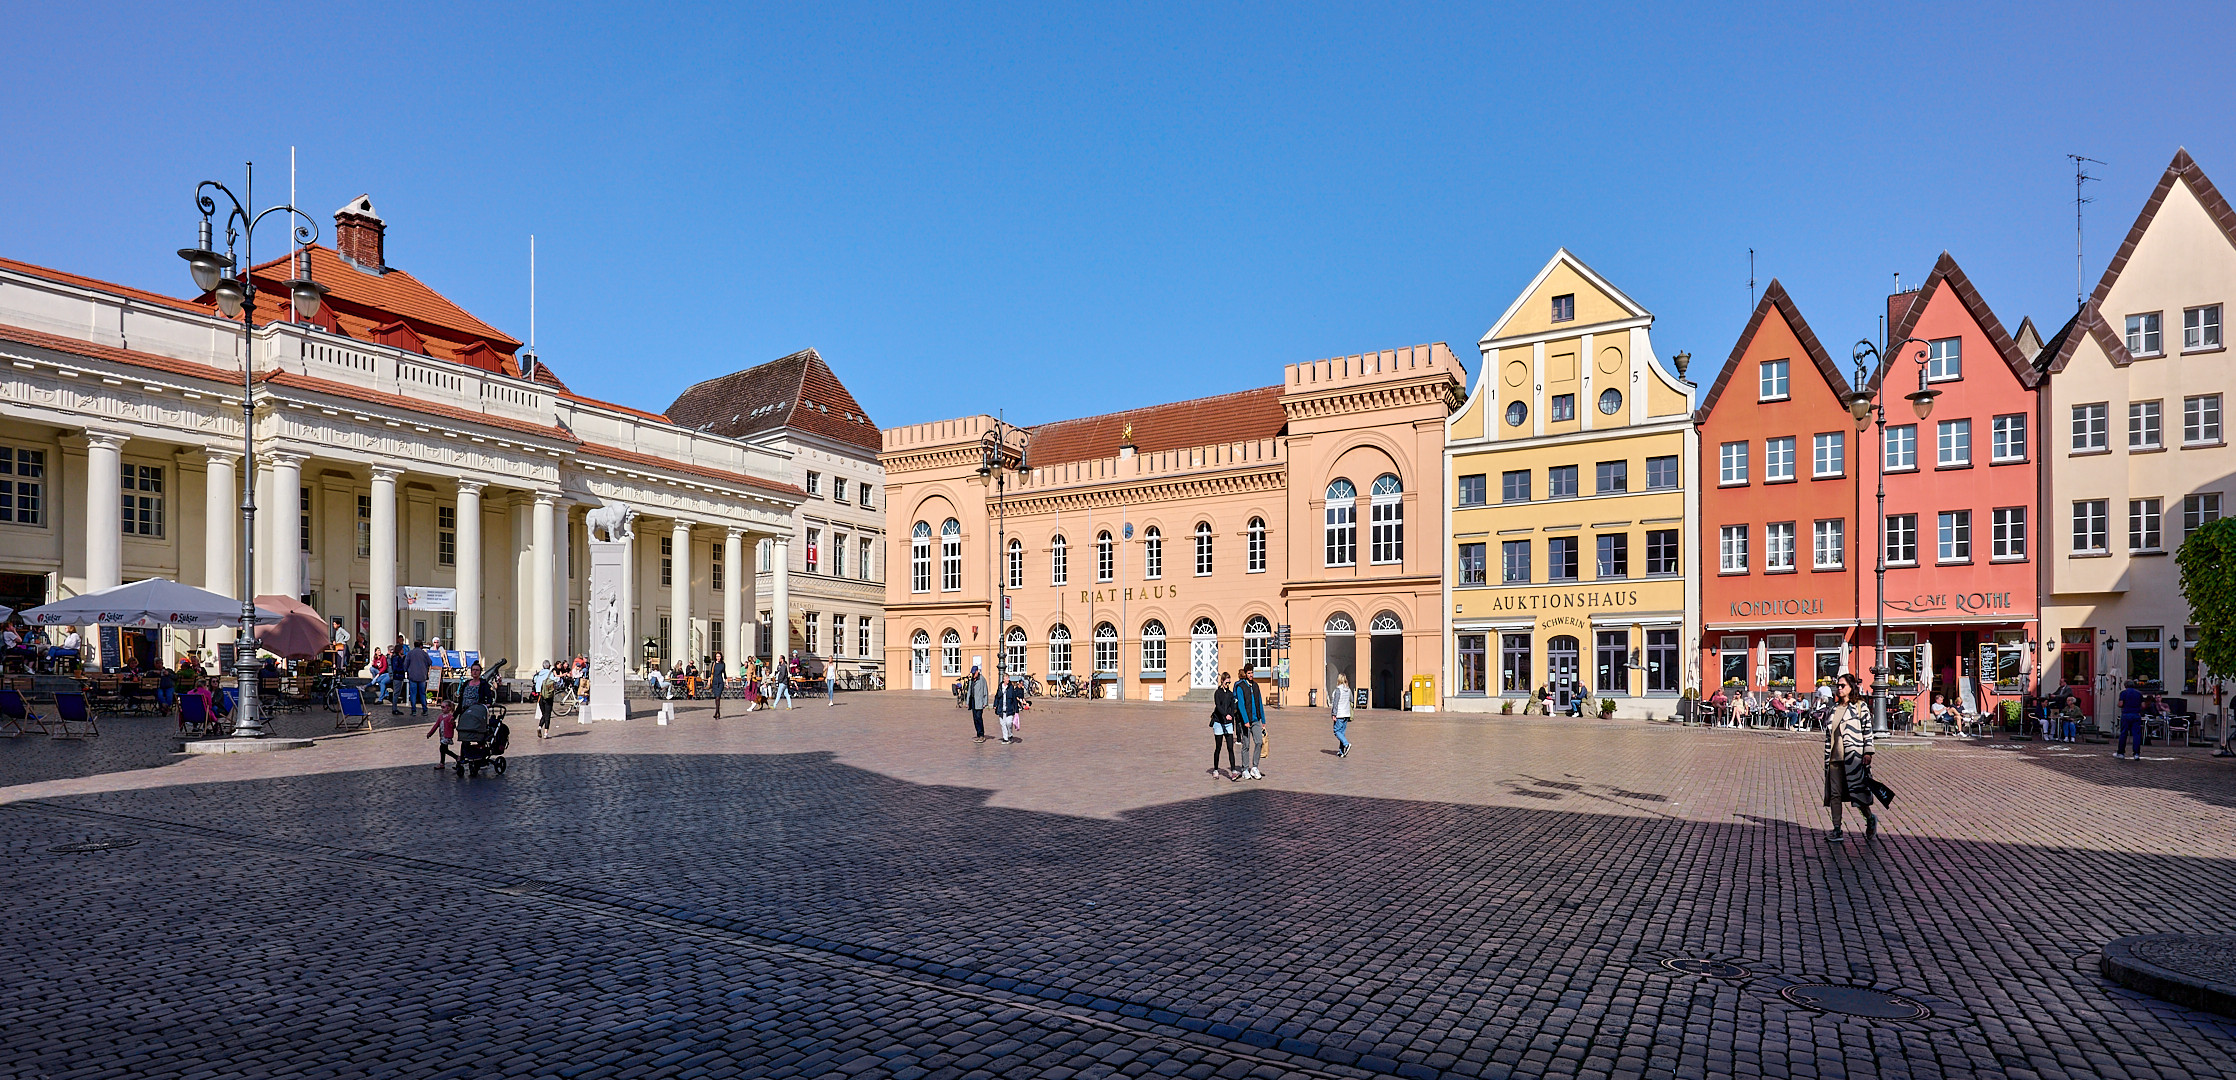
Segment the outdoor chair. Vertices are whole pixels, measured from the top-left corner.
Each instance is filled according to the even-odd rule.
[[[340,714],[336,721],[334,731],[369,730],[374,726],[364,705],[362,689],[357,687],[342,687],[337,691],[340,707]]]
[[[84,692],[58,692],[55,696],[55,707],[59,723],[49,726],[50,737],[57,739],[83,739],[100,735],[94,713]]]
[[[14,738],[25,734],[25,725],[37,723],[44,732],[47,728],[47,720],[43,715],[31,713],[22,692],[14,689],[0,690],[0,737]]]
[[[2186,700],[2178,698],[2166,698],[2168,710],[2166,720],[2167,745],[2171,746],[2173,737],[2178,733],[2185,747],[2191,745],[2191,736],[2196,723],[2196,718],[2189,710]]]
[[[181,733],[199,735],[207,733],[211,725],[211,720],[205,700],[199,695],[190,694],[181,697],[178,718],[178,728]]]

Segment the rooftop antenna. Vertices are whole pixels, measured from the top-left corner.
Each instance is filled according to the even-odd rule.
[[[535,235],[530,234],[530,338],[521,365],[523,378],[534,382],[538,359],[536,351],[536,254]]]
[[[1755,290],[1756,286],[1755,251],[1751,246],[1748,250],[1749,268],[1748,286],[1750,295],[1750,310],[1755,306],[1756,300]]]
[[[2085,280],[2085,266],[2083,254],[2083,205],[2094,200],[2083,196],[2083,184],[2100,179],[2085,173],[2085,163],[2107,164],[2099,160],[2076,154],[2067,155],[2074,165],[2076,244],[2076,309],[2086,305]]]

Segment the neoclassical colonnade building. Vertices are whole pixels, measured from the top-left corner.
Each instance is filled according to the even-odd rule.
[[[919,687],[944,686],[975,663],[1044,678],[1093,679],[1110,695],[1152,700],[1207,699],[1220,673],[1288,661],[1290,704],[1304,704],[1345,676],[1378,707],[1397,708],[1411,676],[1440,672],[1443,528],[1440,473],[1445,419],[1462,401],[1466,374],[1446,345],[1436,344],[1287,365],[1281,385],[1033,427],[1006,436],[1025,467],[997,485],[978,475],[994,418],[975,416],[889,429],[883,433],[891,571],[886,580],[887,662]],[[1277,630],[1291,626],[1291,650],[1276,649]],[[1012,608],[1006,621],[995,609],[1004,585]]]
[[[335,214],[336,246],[307,249],[314,276],[332,292],[313,323],[293,322],[281,281],[294,276],[290,255],[259,266],[253,373],[257,461],[243,465],[240,403],[244,341],[238,320],[219,319],[208,299],[187,300],[0,259],[0,501],[0,602],[19,607],[156,575],[232,594],[238,585],[241,469],[253,467],[259,508],[255,592],[298,596],[377,644],[408,637],[513,660],[518,671],[582,650],[588,566],[583,514],[610,499],[640,509],[626,590],[632,642],[664,658],[722,652],[761,609],[742,552],[765,539],[785,545],[801,498],[777,452],[673,424],[662,415],[580,396],[513,340],[385,260],[385,224],[362,195]],[[119,644],[127,653],[178,646],[130,633]]]

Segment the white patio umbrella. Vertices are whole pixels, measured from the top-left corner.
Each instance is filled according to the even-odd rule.
[[[207,629],[237,624],[242,606],[238,599],[161,578],[152,578],[68,598],[22,612],[24,620],[32,626],[114,625],[141,628],[172,626],[193,629]],[[257,623],[278,622],[280,614],[258,607]]]

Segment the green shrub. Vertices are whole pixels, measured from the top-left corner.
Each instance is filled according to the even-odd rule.
[[[1514,700],[1508,699],[1501,702],[1501,715],[1511,715],[1514,710]]]

